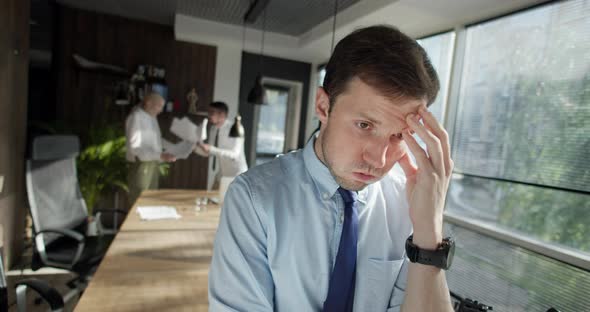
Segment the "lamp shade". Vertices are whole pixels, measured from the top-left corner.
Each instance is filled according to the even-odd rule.
[[[262,78],[260,74],[256,77],[255,83],[253,87],[250,91],[247,98],[247,101],[252,104],[261,105],[266,104],[264,93],[264,89],[261,82]]]
[[[245,132],[243,127],[241,123],[241,115],[240,117],[239,115],[235,117],[235,119],[234,123],[230,129],[229,136],[229,137],[236,138],[242,138],[245,136]]]

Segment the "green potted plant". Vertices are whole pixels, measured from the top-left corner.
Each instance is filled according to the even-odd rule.
[[[128,169],[128,164],[126,160],[126,139],[123,129],[117,125],[100,125],[102,126],[93,127],[89,130],[85,146],[78,157],[77,165],[79,184],[90,214],[97,204],[108,199],[107,204],[112,202],[112,195],[121,189],[128,193],[127,175]],[[169,163],[161,163],[160,168],[161,176],[166,176],[169,171]]]
[[[126,139],[123,131],[120,126],[108,125],[102,125],[91,128],[88,132],[86,141],[77,161],[78,178],[81,191],[84,198],[90,214],[99,201],[113,192],[120,190],[128,191],[127,180],[127,163],[125,157],[126,149],[125,145]]]

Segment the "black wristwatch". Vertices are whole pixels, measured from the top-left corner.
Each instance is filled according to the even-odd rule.
[[[434,266],[446,270],[448,270],[451,266],[454,254],[455,244],[453,240],[449,237],[445,238],[439,246],[434,250],[421,249],[413,243],[413,235],[408,237],[405,246],[407,255],[411,262]]]

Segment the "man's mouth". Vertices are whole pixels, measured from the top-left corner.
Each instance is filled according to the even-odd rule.
[[[354,177],[358,180],[363,181],[361,182],[366,182],[372,180],[376,178],[375,176],[370,174],[358,172],[353,172]]]

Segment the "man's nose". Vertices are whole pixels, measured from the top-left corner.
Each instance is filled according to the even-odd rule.
[[[377,169],[383,168],[386,163],[387,154],[389,147],[389,140],[384,140],[376,139],[367,144],[363,152],[363,159],[371,166]]]

